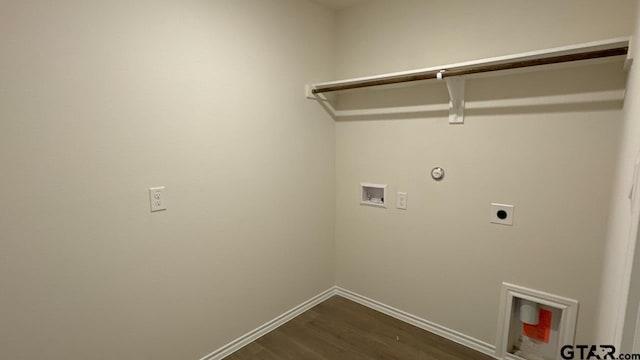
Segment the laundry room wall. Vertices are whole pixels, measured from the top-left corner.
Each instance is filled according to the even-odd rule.
[[[181,1],[0,1],[0,239],[0,359],[35,359],[198,359],[334,285],[334,124],[324,111],[303,97],[304,83],[333,77],[334,12],[308,1],[263,0]],[[148,187],[166,186],[167,211],[150,214]]]
[[[495,345],[501,282],[507,282],[579,300],[580,306],[576,342],[585,344],[594,341],[610,203],[622,120],[622,100],[558,105],[552,106],[528,106],[466,111],[464,125],[448,125],[446,112],[400,116],[359,117],[336,122],[337,212],[336,216],[337,278],[338,285],[489,344]],[[344,78],[415,69],[630,35],[634,24],[633,1],[615,1],[615,5],[594,1],[485,1],[395,1],[373,0],[342,11],[338,15],[337,76]],[[467,80],[466,101],[494,101],[564,95],[580,98],[599,91],[623,91],[626,77],[622,62],[618,62],[489,77]],[[415,87],[354,91],[338,96],[337,105],[339,109],[361,109],[449,102],[445,84],[433,82]],[[359,205],[359,185],[363,182],[388,184],[387,209]],[[489,223],[489,203],[513,204],[515,208],[513,227]],[[396,192],[407,192],[408,210],[396,210]],[[431,180],[430,169],[439,165],[447,171],[443,182]]]

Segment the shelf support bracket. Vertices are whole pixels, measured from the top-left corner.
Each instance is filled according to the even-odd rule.
[[[460,77],[451,77],[445,79],[450,97],[449,108],[449,124],[464,124],[464,118],[465,102],[464,98],[465,92],[465,80]]]

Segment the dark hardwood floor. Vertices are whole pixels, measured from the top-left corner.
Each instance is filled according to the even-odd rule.
[[[226,358],[228,360],[260,359],[267,360],[361,360],[381,359],[453,360],[496,360],[490,357],[398,320],[338,296],[335,296],[309,310],[270,333],[262,337]]]

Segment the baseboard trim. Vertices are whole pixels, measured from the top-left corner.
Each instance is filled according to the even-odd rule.
[[[400,320],[440,336],[457,343],[495,358],[495,346],[448,328],[395,308],[378,301],[342,288],[336,286],[335,294]]]
[[[244,335],[238,338],[200,359],[201,360],[221,360],[245,346],[270,332],[299,315],[317,305],[323,302],[336,294],[336,288],[332,287],[284,313],[279,316]]]
[[[315,306],[336,295],[350,300],[422,329],[443,337],[447,339],[495,358],[495,346],[443,326],[424,319],[349,290],[340,287],[334,286],[308,300],[244,335],[238,338],[200,359],[201,360],[221,360],[261,337],[265,335],[299,315]]]

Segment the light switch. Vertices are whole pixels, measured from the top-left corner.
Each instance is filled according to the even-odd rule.
[[[161,187],[149,188],[150,206],[151,212],[155,212],[165,210],[167,209],[165,187]]]
[[[400,209],[406,210],[407,208],[407,193],[403,192],[398,192],[397,195],[397,208]]]

